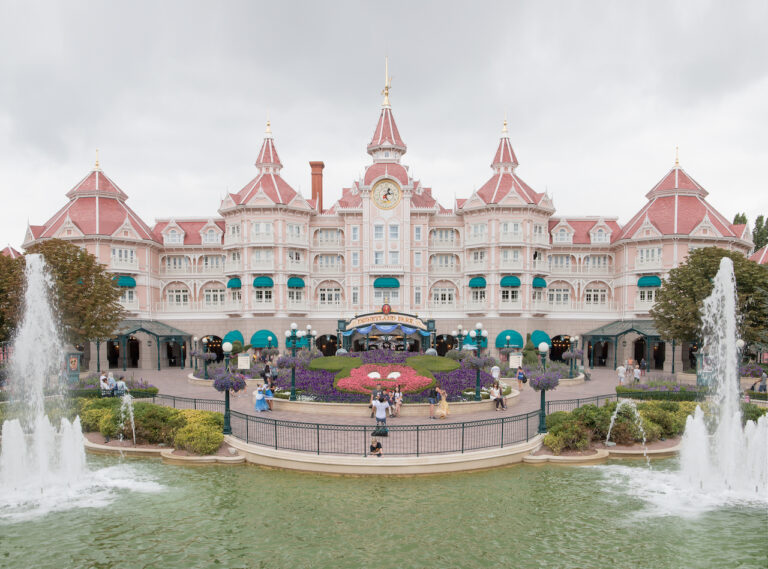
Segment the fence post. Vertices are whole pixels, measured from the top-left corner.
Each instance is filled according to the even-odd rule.
[[[526,442],[530,439],[529,434],[530,414],[530,412],[528,417],[526,417]]]
[[[418,424],[416,426],[416,454],[417,458],[419,455],[420,447],[419,449],[420,443],[420,428]]]
[[[466,423],[462,422],[461,435],[461,451],[462,455],[464,453],[465,439],[465,424]]]
[[[316,423],[317,452],[318,456],[320,453],[320,425]]]
[[[246,443],[249,444],[250,442],[249,433],[250,435],[250,426],[251,420],[250,416],[246,416]]]
[[[366,430],[366,426],[364,425],[362,430],[363,436],[363,441],[364,457],[367,457],[367,441]]]
[[[193,406],[194,410],[197,410],[197,400],[196,398],[192,400],[194,401]]]
[[[275,448],[276,450],[278,449],[278,445],[277,426],[277,421],[273,419],[274,431],[274,436]]]
[[[503,448],[504,446],[504,425],[505,419],[506,418],[502,417],[500,422],[501,428],[501,447],[499,448]]]

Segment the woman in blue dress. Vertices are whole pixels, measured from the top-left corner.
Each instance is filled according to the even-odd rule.
[[[264,411],[268,411],[269,409],[266,399],[265,394],[264,386],[260,386],[256,389],[255,402],[255,411],[259,412]]]

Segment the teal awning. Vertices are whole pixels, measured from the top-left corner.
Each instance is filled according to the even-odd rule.
[[[250,342],[251,346],[255,348],[265,348],[270,347],[274,348],[278,347],[278,336],[269,330],[259,330],[252,335]],[[271,342],[267,339],[271,337]]]
[[[268,276],[260,276],[255,278],[252,284],[253,287],[261,287],[270,288],[274,286],[274,283],[272,278]],[[303,288],[303,281],[302,286]]]
[[[400,284],[397,278],[390,277],[382,277],[375,279],[374,284],[373,283],[374,288],[400,288]]]
[[[243,334],[237,330],[231,330],[223,338],[222,342],[229,342],[233,343],[238,340],[242,345],[245,345]]]
[[[520,279],[516,276],[505,276],[501,279],[500,286],[503,287],[520,287],[521,283]]]
[[[238,289],[242,287],[241,280],[240,278],[230,278],[227,284],[227,288],[231,288]]]
[[[545,279],[540,277],[535,277],[533,280],[532,284],[533,288],[546,288],[547,285]]]
[[[287,287],[290,288],[304,288],[305,284],[302,278],[298,277],[290,277],[287,282]]]
[[[509,347],[518,348],[523,348],[524,342],[521,334],[514,330],[505,330],[498,334],[496,339],[495,344],[497,348],[502,348],[507,347],[507,343],[506,336],[510,336]]]
[[[463,344],[462,349],[467,350],[475,350],[477,346],[474,339],[467,335],[465,339]],[[488,342],[487,337],[481,337],[480,344],[480,348],[487,348]]]
[[[540,343],[545,342],[551,347],[552,343],[549,335],[545,332],[538,330],[534,330],[531,335],[531,340],[537,350]]]
[[[486,279],[483,277],[473,277],[469,282],[469,287],[472,288],[485,288],[486,286]]]
[[[121,275],[121,276],[116,277],[116,282],[119,287],[130,288],[136,288],[136,282],[134,278],[129,276],[125,276]]]
[[[655,276],[643,276],[638,280],[637,285],[639,287],[660,287],[662,283],[660,277],[653,275]]]

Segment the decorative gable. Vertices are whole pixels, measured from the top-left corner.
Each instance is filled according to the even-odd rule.
[[[639,239],[644,238],[651,238],[662,237],[662,233],[651,221],[646,214],[646,216],[643,222],[634,233],[630,238],[635,238]]]
[[[551,229],[552,241],[555,244],[572,244],[573,242],[574,229],[565,220],[562,220]]]
[[[116,229],[112,234],[112,237],[124,239],[141,239],[132,224],[126,219],[123,224]]]
[[[697,237],[722,237],[722,234],[719,232],[711,221],[708,214],[706,214],[700,223],[691,231],[690,235]]]
[[[590,242],[593,244],[601,244],[610,243],[612,233],[611,229],[601,218],[593,227],[590,231]]]
[[[64,221],[59,228],[55,235],[56,238],[66,239],[76,237],[82,237],[84,234],[80,229],[71,219],[68,214]]]
[[[205,225],[200,230],[201,243],[205,245],[220,245],[222,240],[223,231],[210,217]]]
[[[185,232],[174,220],[170,220],[165,228],[161,231],[165,245],[182,245],[184,242]]]

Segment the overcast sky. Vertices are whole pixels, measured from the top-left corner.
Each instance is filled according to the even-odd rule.
[[[505,112],[508,116],[510,137],[520,163],[517,173],[536,190],[550,192],[559,215],[616,215],[623,224],[646,202],[644,195],[671,167],[679,144],[681,165],[710,192],[710,203],[728,217],[745,210],[750,220],[768,210],[768,1],[596,2],[263,2],[41,2],[0,0],[0,243],[20,247],[27,223],[42,224],[66,202],[65,194],[92,168],[97,147],[103,169],[129,196],[128,204],[149,224],[162,217],[214,216],[224,193],[241,189],[255,174],[253,163],[261,146],[266,118],[270,117],[285,180],[307,197],[310,189],[309,160],[325,161],[325,205],[330,205],[371,160],[365,152],[379,114],[385,55],[389,55],[393,112],[408,150],[403,162],[449,208],[455,197],[467,197],[487,180]]]

